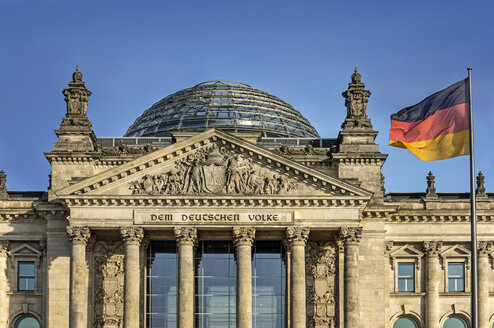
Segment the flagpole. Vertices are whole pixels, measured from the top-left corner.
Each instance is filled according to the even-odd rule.
[[[471,306],[472,328],[478,328],[478,271],[477,248],[476,204],[475,185],[474,149],[473,118],[472,94],[471,79],[471,68],[467,68],[468,74],[469,98],[469,113],[470,117],[469,122],[469,130],[470,136],[469,135],[470,158],[470,189],[471,213],[470,217],[471,225],[471,255],[472,259],[471,270]]]

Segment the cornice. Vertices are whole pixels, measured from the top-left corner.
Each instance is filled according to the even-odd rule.
[[[364,206],[368,201],[366,197],[346,197],[330,198],[322,196],[304,197],[305,196],[275,197],[268,198],[260,196],[219,197],[179,196],[133,196],[66,196],[61,199],[70,207],[103,206],[148,206],[173,207],[177,206],[198,207],[209,207],[213,206],[228,207],[256,207],[260,206],[281,207],[307,207],[311,208],[318,207],[352,207],[356,208]]]
[[[401,213],[393,214],[386,216],[386,222],[449,222],[470,222],[470,214],[465,212],[466,213],[441,213],[440,211],[436,211],[436,213],[422,213],[418,212],[410,213]],[[490,214],[478,213],[477,218],[478,222],[494,222],[494,213]]]

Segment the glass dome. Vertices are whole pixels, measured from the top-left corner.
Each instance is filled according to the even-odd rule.
[[[319,138],[318,133],[307,120],[298,111],[282,100],[270,94],[240,82],[225,80],[216,80],[201,83],[168,96],[157,102],[144,112],[130,127],[124,137],[160,137],[169,136],[171,132],[200,132],[210,128],[216,128],[227,132],[240,133],[262,133],[262,137],[270,137]]]

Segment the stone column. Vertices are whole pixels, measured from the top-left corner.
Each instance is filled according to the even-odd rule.
[[[88,282],[89,274],[86,261],[86,245],[91,235],[91,230],[87,227],[71,226],[67,226],[67,233],[69,238],[72,242],[71,275],[70,315],[70,328],[84,328],[88,327],[87,318],[88,320]]]
[[[344,323],[344,328],[356,328],[360,327],[360,320],[359,277],[359,269],[358,265],[359,257],[359,244],[362,232],[362,227],[343,227],[338,231],[338,236],[344,243]]]
[[[290,290],[291,294],[290,307],[290,316],[291,328],[306,328],[306,290],[305,267],[305,246],[307,242],[309,234],[309,227],[289,227],[286,231],[286,237],[290,246],[291,254]]]
[[[489,258],[489,253],[492,251],[494,242],[490,241],[479,241],[478,244],[478,285],[479,289],[478,296],[478,302],[479,328],[490,328],[489,323],[489,275],[490,271]]]
[[[241,227],[233,227],[233,240],[236,248],[237,270],[237,288],[236,295],[237,303],[236,316],[237,328],[252,328],[252,247],[255,235],[255,228]]]
[[[440,320],[439,293],[439,284],[441,280],[439,258],[439,252],[442,246],[442,242],[434,241],[427,241],[423,243],[424,250],[426,253],[426,321],[426,328],[440,328],[439,322]]]
[[[122,238],[125,243],[125,256],[124,291],[125,296],[124,305],[124,328],[139,328],[140,318],[140,265],[139,256],[140,244],[144,235],[143,229],[140,227],[129,226],[127,227],[122,227],[120,230]]]
[[[9,302],[7,294],[9,292],[8,283],[7,269],[8,249],[9,242],[5,240],[1,240],[0,243],[0,327],[7,327],[7,324],[9,316]]]
[[[192,227],[175,227],[174,232],[177,240],[179,260],[178,277],[178,328],[193,328],[194,324],[194,292],[195,278],[194,255],[194,246],[197,240],[197,229]]]

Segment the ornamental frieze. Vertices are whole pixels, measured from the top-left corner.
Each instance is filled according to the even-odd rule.
[[[146,175],[139,180],[132,181],[129,187],[133,195],[158,195],[217,194],[240,195],[274,195],[285,194],[298,188],[298,183],[282,174],[275,174],[255,163],[250,159],[218,145],[214,144],[206,148],[201,149],[176,162],[173,168],[155,175]]]

